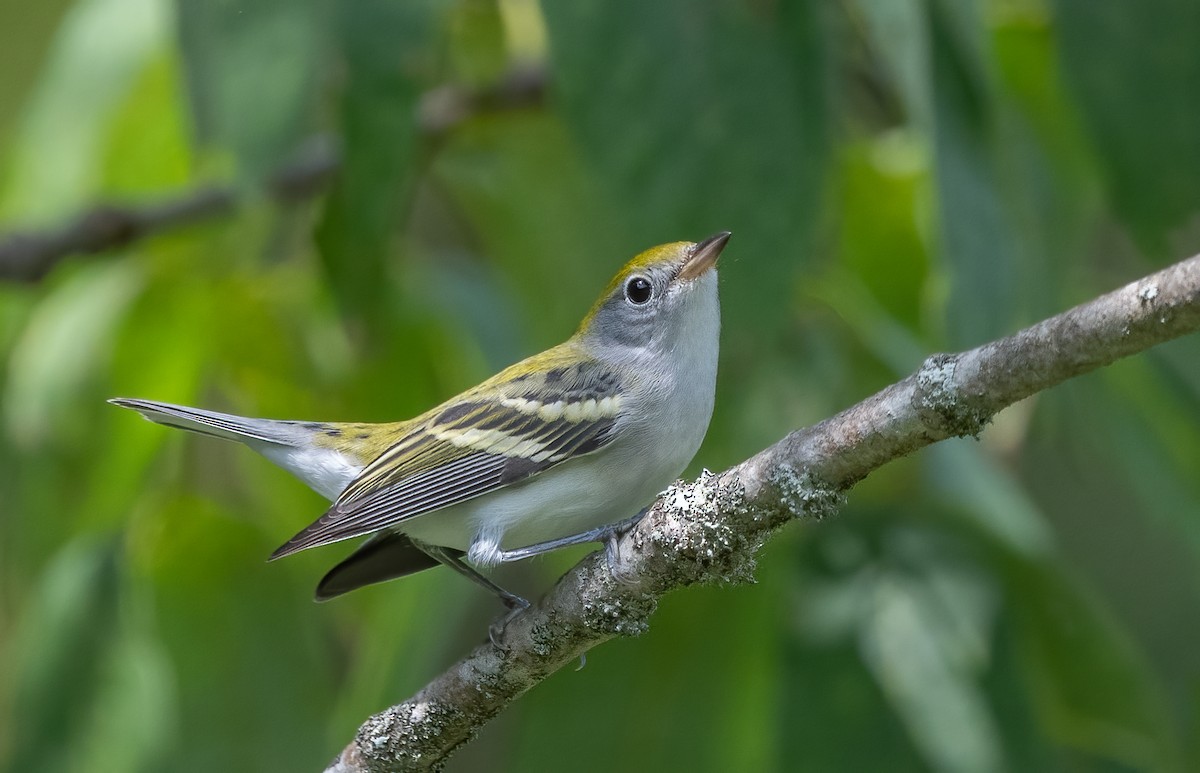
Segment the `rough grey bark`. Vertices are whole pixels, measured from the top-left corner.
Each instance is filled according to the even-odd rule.
[[[504,651],[482,644],[408,700],[372,716],[359,729],[355,738],[327,768],[327,773],[355,773],[436,769],[504,707],[549,675],[611,637],[642,633],[662,594],[691,584],[735,582],[751,578],[756,550],[781,526],[799,517],[821,518],[838,510],[848,489],[884,464],[944,438],[977,435],[1001,408],[1063,381],[1200,328],[1200,254],[1003,339],[955,355],[933,354],[915,373],[828,420],[793,433],[748,460],[718,475],[706,473],[696,482],[677,484],[660,496],[645,518],[620,541],[620,554],[611,573],[602,552],[589,555],[563,577],[545,598],[507,625]]]

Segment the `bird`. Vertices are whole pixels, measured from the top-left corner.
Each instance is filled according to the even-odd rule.
[[[316,587],[316,600],[325,601],[361,587],[445,565],[499,596],[513,612],[530,603],[494,583],[481,570],[574,544],[613,540],[647,504],[681,474],[701,446],[714,408],[720,323],[716,262],[732,234],[724,230],[699,242],[675,242],[648,249],[630,260],[609,283],[573,335],[563,343],[524,360],[414,418],[392,423],[317,422],[252,418],[146,399],[114,398],[108,402],[134,410],[155,423],[242,443],[291,473],[332,503],[324,513],[273,552],[269,560],[345,540],[367,538],[355,551],[327,572]]]

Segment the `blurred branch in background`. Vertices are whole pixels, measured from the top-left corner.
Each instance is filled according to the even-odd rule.
[[[698,584],[724,584],[752,580],[755,554],[772,534],[797,517],[821,518],[842,508],[844,493],[882,465],[946,438],[976,436],[1002,408],[1069,379],[1200,328],[1200,259],[1198,255],[1007,337],[956,355],[933,355],[913,374],[830,419],[798,431],[724,473],[672,487],[659,498],[638,526],[622,538],[615,565],[607,568],[600,552],[587,556],[540,601],[507,625],[503,651],[489,643],[481,645],[410,699],[368,719],[327,773],[357,773],[435,769],[510,703],[557,670],[612,637],[642,633],[660,598],[671,590]]]
[[[74,254],[92,254],[119,247],[156,234],[230,215],[237,209],[239,196],[234,187],[211,185],[141,206],[101,204],[59,227],[35,232],[14,232],[0,238],[0,280],[38,282],[62,260]],[[280,203],[294,202],[316,195],[325,189],[338,167],[338,154],[327,141],[313,141],[311,149],[302,159],[282,169],[268,180],[265,186],[266,194]]]
[[[38,282],[62,260],[76,254],[95,254],[165,232],[227,216],[237,210],[241,195],[234,185],[209,185],[142,205],[102,203],[60,225],[42,230],[14,231],[0,236],[0,281]],[[526,108],[539,104],[547,87],[545,70],[529,66],[510,69],[493,87],[474,89],[448,85],[426,91],[419,102],[415,119],[422,134],[432,139],[444,134],[476,114]],[[280,204],[294,203],[323,193],[340,168],[341,155],[329,137],[314,137],[305,144],[298,158],[268,177],[262,189],[265,195]]]

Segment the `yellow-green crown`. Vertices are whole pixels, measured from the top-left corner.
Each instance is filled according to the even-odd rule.
[[[695,244],[681,241],[664,244],[650,248],[635,256],[617,272],[605,288],[580,325],[580,331],[587,329],[598,310],[610,296],[620,288],[631,275],[663,265],[670,265],[680,261]]]

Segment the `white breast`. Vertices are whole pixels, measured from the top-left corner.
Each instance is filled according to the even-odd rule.
[[[498,562],[500,551],[567,536],[632,516],[681,475],[703,441],[713,409],[718,353],[719,319],[715,270],[700,278],[686,301],[698,305],[683,316],[687,326],[664,340],[675,367],[664,371],[653,358],[667,356],[663,351],[642,352],[644,373],[650,374],[639,393],[641,400],[638,412],[619,421],[613,443],[594,454],[566,462],[517,485],[459,505],[405,522],[400,529],[420,540],[468,551],[472,561],[486,566]]]

